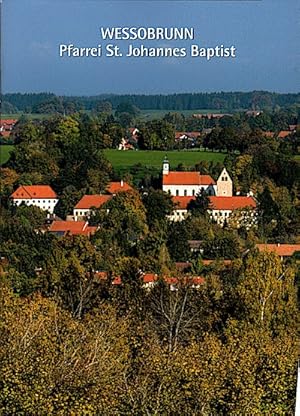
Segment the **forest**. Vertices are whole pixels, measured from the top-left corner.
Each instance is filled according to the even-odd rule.
[[[109,101],[114,109],[123,102],[129,103],[143,110],[155,109],[160,110],[169,110],[176,111],[206,109],[213,109],[228,112],[244,109],[257,110],[270,110],[292,106],[300,103],[300,93],[293,93],[283,94],[265,91],[254,91],[250,92],[229,92],[207,93],[187,93],[164,95],[124,95],[102,94],[90,97],[75,97],[57,96],[51,93],[7,93],[2,95],[2,113],[14,113],[19,111],[29,113],[52,112],[48,110],[51,108],[58,112],[67,112],[71,109],[76,111],[83,110],[91,110],[96,109],[99,104],[104,101]]]
[[[298,347],[299,307],[299,253],[283,261],[273,253],[258,252],[257,243],[299,244],[300,228],[300,167],[295,156],[299,150],[299,129],[294,131],[284,140],[264,135],[272,122],[278,131],[292,123],[296,116],[288,110],[247,119],[239,114],[214,127],[201,144],[209,148],[226,150],[225,163],[200,162],[190,169],[210,174],[215,180],[225,166],[233,180],[234,190],[242,195],[252,191],[256,198],[258,213],[257,225],[250,229],[233,220],[221,227],[207,216],[205,196],[201,195],[188,207],[190,215],[181,223],[167,220],[174,207],[171,197],[161,191],[161,173],[145,170],[143,175],[130,168],[121,178],[105,157],[103,150],[117,147],[121,138],[129,134],[125,114],[130,114],[128,104],[113,115],[106,111],[51,116],[39,121],[21,118],[12,134],[14,149],[8,162],[0,168],[1,197],[0,244],[0,413],[6,415],[204,415],[294,415]],[[57,236],[47,232],[47,213],[36,207],[13,206],[10,196],[19,185],[50,184],[60,198],[54,213],[64,220],[83,195],[104,193],[109,181],[123,179],[132,185],[132,191],[118,193],[102,208],[94,210],[89,222],[98,229],[90,238],[78,235]],[[174,131],[192,121],[180,115],[168,115],[164,118],[139,125],[141,146],[164,150],[174,147]],[[157,276],[156,283],[150,287],[143,284],[146,273]],[[199,241],[202,250],[191,251],[191,241]]]

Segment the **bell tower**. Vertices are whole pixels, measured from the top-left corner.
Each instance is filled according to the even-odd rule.
[[[217,196],[224,196],[231,197],[233,194],[233,185],[232,180],[229,175],[226,169],[227,168],[224,168],[221,173],[217,181]]]
[[[168,175],[169,173],[169,162],[167,156],[168,155],[166,155],[163,162],[163,167],[162,174],[164,175]]]

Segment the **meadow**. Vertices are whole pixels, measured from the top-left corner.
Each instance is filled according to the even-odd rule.
[[[14,146],[12,145],[4,145],[0,144],[0,165],[4,164],[9,159],[9,155],[12,150]]]
[[[142,150],[134,151],[121,151],[113,149],[108,149],[104,151],[107,158],[115,169],[122,168],[128,168],[139,163],[145,166],[156,168],[161,168],[164,157],[167,155],[171,168],[176,168],[181,163],[187,167],[192,166],[201,161],[216,162],[214,163],[223,162],[226,155],[225,153],[210,152],[202,151],[140,151]]]

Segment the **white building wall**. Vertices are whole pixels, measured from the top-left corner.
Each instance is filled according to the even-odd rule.
[[[41,199],[13,199],[13,203],[18,206],[19,206],[23,203],[28,206],[36,206],[43,210],[48,212],[53,215],[54,209],[55,207],[58,202],[58,199],[48,198],[43,198]]]
[[[216,195],[217,190],[217,186],[215,185],[163,185],[163,191],[169,193],[173,196],[196,196],[201,190],[201,189],[205,190],[208,194],[209,195]]]
[[[248,230],[250,228],[257,223],[257,213],[255,209],[251,210],[240,210],[240,218],[237,225],[240,226],[244,224]],[[217,222],[218,224],[222,226],[224,225],[225,221],[230,222],[230,219],[231,215],[236,211],[228,210],[209,210],[210,218]]]
[[[184,220],[188,215],[188,213],[187,209],[176,209],[178,210],[174,210],[171,215],[167,216],[167,218],[171,221],[176,221],[176,222]]]
[[[91,212],[91,210],[89,209],[74,209],[73,212],[73,214],[76,222],[79,219],[86,217],[87,219],[90,216]]]

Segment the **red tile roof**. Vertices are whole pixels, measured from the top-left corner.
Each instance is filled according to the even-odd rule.
[[[19,120],[15,119],[1,119],[0,124],[0,126],[12,126]]]
[[[128,191],[134,189],[127,183],[122,181],[120,182],[110,182],[107,188],[107,192],[111,194],[114,194],[123,191]]]
[[[50,186],[46,185],[21,185],[11,196],[11,198],[16,199],[44,199],[42,198],[51,199],[56,199],[57,197],[56,193],[53,190]]]
[[[210,209],[217,210],[228,210],[232,211],[236,209],[244,208],[249,207],[255,208],[256,207],[256,203],[254,199],[252,197],[242,196],[222,197],[224,196],[211,196],[209,197],[210,203]]]
[[[256,246],[260,252],[266,251],[267,252],[274,252],[279,256],[287,257],[292,256],[295,252],[300,251],[300,244],[256,244]]]
[[[9,131],[3,130],[5,131],[1,131],[0,134],[2,137],[9,137],[11,135],[11,131]]]
[[[167,276],[163,276],[163,280],[169,285],[181,283],[185,284],[189,284],[196,285],[203,284],[206,280],[200,276],[185,276],[181,278]],[[143,283],[144,284],[157,282],[160,278],[157,274],[153,273],[143,273],[141,276]],[[105,280],[109,277],[107,272],[96,272],[94,276],[100,280]],[[114,276],[112,282],[113,285],[121,285],[122,281],[120,276]]]
[[[96,232],[97,228],[98,227],[92,227],[88,225],[88,222],[84,221],[53,221],[49,228],[49,232],[58,233],[62,233],[66,234],[68,233],[72,235],[86,235],[88,236]]]
[[[176,205],[175,209],[187,209],[188,204],[193,200],[195,200],[196,197],[194,196],[173,196],[172,199],[173,203]]]
[[[113,197],[110,195],[84,195],[74,208],[75,209],[89,209],[93,207],[99,208],[101,206],[110,200]]]
[[[285,138],[291,134],[291,131],[280,131],[278,134],[278,138]]]
[[[173,171],[163,175],[163,185],[208,185],[215,184],[215,181],[208,175],[202,175],[198,172],[175,172]]]

